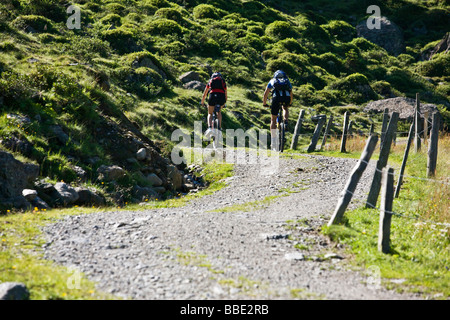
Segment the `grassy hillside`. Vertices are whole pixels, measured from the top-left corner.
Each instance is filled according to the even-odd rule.
[[[117,163],[123,141],[114,146],[103,141],[113,126],[121,136],[142,133],[162,155],[168,156],[174,143],[169,140],[174,129],[182,128],[192,133],[194,121],[205,121],[206,110],[200,107],[201,92],[183,88],[177,77],[188,71],[197,71],[205,83],[213,70],[221,70],[230,86],[229,99],[224,116],[224,128],[268,128],[270,113],[261,106],[264,86],[276,69],[285,69],[294,84],[295,99],[291,114],[295,119],[300,109],[306,109],[308,118],[317,113],[340,114],[349,109],[356,114],[356,129],[367,130],[368,118],[361,110],[366,102],[392,96],[414,97],[418,91],[423,102],[436,103],[447,121],[450,107],[449,53],[436,54],[431,61],[421,61],[421,54],[436,45],[449,29],[449,1],[348,1],[342,2],[315,0],[308,1],[176,0],[133,0],[73,1],[81,10],[81,29],[67,29],[66,0],[3,0],[0,4],[0,139],[17,139],[32,146],[29,152],[21,152],[24,157],[41,165],[41,174],[54,180],[77,181],[74,164],[86,171],[89,183],[96,184],[96,170],[100,165]],[[379,5],[381,12],[404,30],[406,53],[395,56],[365,39],[356,37],[356,24],[367,18],[366,9],[371,4]],[[55,126],[61,127],[69,139],[62,141],[55,137]],[[124,187],[139,182],[139,177],[131,174]],[[13,113],[22,116],[25,122],[7,116]]]

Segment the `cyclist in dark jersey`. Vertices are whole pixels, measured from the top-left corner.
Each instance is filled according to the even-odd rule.
[[[216,105],[220,105],[220,111],[218,115],[219,123],[222,124],[222,116],[221,111],[225,104],[227,100],[227,85],[220,72],[216,72],[212,74],[212,75],[204,91],[201,103],[203,106],[206,98],[209,92],[208,107],[208,116],[207,120],[208,128],[207,132],[210,133],[212,126],[212,116],[214,109]]]
[[[272,91],[271,119],[271,123],[270,127],[272,131],[277,128],[277,119],[278,113],[281,107],[283,108],[283,117],[285,124],[285,128],[287,128],[288,121],[289,115],[289,107],[292,103],[293,98],[292,89],[292,85],[289,80],[285,72],[281,70],[275,72],[273,77],[268,84],[265,90],[263,100],[263,107],[270,107],[267,104],[267,99]],[[276,138],[272,136],[272,145],[274,145]]]

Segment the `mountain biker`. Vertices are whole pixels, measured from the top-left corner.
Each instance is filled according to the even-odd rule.
[[[269,82],[265,90],[263,100],[263,107],[269,107],[267,100],[271,92],[272,94],[271,117],[271,123],[270,127],[272,132],[274,132],[273,130],[277,128],[277,117],[281,106],[283,109],[283,119],[285,123],[285,128],[287,128],[288,121],[289,115],[289,106],[291,106],[293,98],[292,89],[292,85],[289,80],[287,74],[281,70],[277,70],[274,74],[272,79]],[[271,141],[272,149],[276,144],[276,137],[272,134]]]
[[[211,77],[204,91],[201,103],[202,107],[209,92],[208,107],[208,115],[207,122],[208,128],[204,135],[206,135],[211,132],[212,126],[212,116],[216,105],[221,105],[220,110],[218,114],[218,119],[221,127],[222,121],[222,116],[221,112],[227,100],[227,86],[225,81],[223,77],[220,72],[214,72]],[[220,130],[222,128],[214,128]]]

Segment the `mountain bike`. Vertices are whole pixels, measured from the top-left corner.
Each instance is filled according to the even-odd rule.
[[[212,116],[212,133],[211,137],[214,150],[215,149],[220,145],[221,137],[221,124],[219,120],[219,113],[221,109],[221,105],[216,105]]]
[[[278,150],[279,152],[283,152],[286,141],[285,135],[286,131],[286,128],[283,115],[283,109],[281,106],[277,116],[277,120],[278,140]],[[282,104],[282,106],[286,106],[286,104]]]
[[[211,142],[214,149],[215,149],[219,146],[222,139],[221,124],[219,118],[219,113],[221,110],[221,105],[215,105],[213,114],[212,115],[212,129],[210,133],[208,133],[207,139]]]

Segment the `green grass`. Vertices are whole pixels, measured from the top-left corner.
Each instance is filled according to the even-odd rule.
[[[353,263],[358,266],[369,268],[375,266],[379,268],[386,287],[395,289],[399,291],[408,291],[420,293],[425,297],[440,299],[448,299],[450,295],[450,209],[450,192],[448,186],[439,182],[447,180],[450,175],[447,156],[450,143],[447,135],[440,138],[439,146],[438,167],[433,181],[426,180],[426,156],[425,149],[416,154],[412,151],[410,155],[405,174],[405,179],[398,198],[394,200],[393,211],[401,216],[396,215],[392,216],[391,233],[391,250],[387,255],[378,251],[379,210],[361,208],[346,212],[343,224],[323,227],[322,232],[327,235],[334,241],[348,245],[348,249],[354,258]],[[401,158],[403,149],[399,146],[394,148],[394,161]],[[392,278],[405,280],[402,284],[391,282]]]

